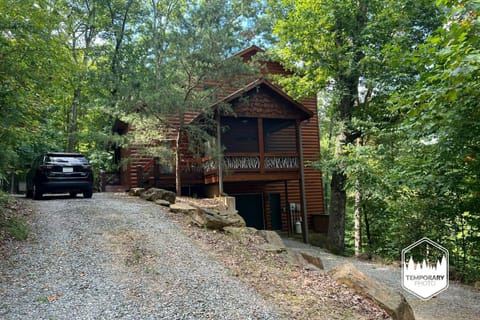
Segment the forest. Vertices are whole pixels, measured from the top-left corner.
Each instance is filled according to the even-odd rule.
[[[330,221],[328,241],[331,250],[341,253],[377,255],[387,260],[399,260],[401,250],[422,237],[427,237],[448,248],[455,278],[468,283],[480,280],[480,109],[480,0],[472,0],[204,0],[0,0],[0,182],[4,191],[12,190],[12,181],[21,180],[34,157],[44,151],[78,151],[86,154],[96,169],[113,169],[112,146],[130,143],[111,133],[115,119],[127,119],[143,130],[144,136],[135,139],[159,139],[147,128],[155,128],[168,114],[202,110],[215,95],[216,88],[201,85],[208,79],[232,77],[243,71],[231,55],[251,45],[257,45],[267,50],[265,55],[280,61],[294,76],[278,80],[295,98],[318,95],[319,107],[321,157],[310,165],[322,171],[326,206]],[[157,150],[159,156],[167,156],[168,150]]]

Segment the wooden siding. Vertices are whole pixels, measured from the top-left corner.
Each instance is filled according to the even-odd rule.
[[[249,92],[247,96],[233,102],[233,109],[237,115],[247,117],[271,118],[280,119],[300,119],[303,117],[294,106],[275,94],[266,86],[262,85],[261,88]]]
[[[301,102],[309,109],[313,111],[315,115],[302,125],[302,144],[304,159],[304,163],[315,162],[320,159],[319,128],[317,113],[318,115],[317,108],[316,99],[306,99]],[[307,208],[308,214],[323,214],[325,213],[324,209],[322,176],[320,171],[314,169],[310,166],[306,166],[304,171],[305,175],[305,183],[307,202]]]
[[[302,126],[302,144],[304,159],[305,163],[318,161],[320,157],[319,132],[317,102],[316,97],[305,99],[300,101],[307,109],[313,112],[313,116],[305,123]],[[310,215],[324,214],[323,191],[322,176],[320,171],[314,169],[310,166],[306,166],[304,171],[305,177],[305,184],[307,204],[307,213]],[[268,75],[283,75],[288,76],[292,73],[286,70],[279,62],[273,61],[268,61],[263,64],[262,73],[268,77]],[[300,189],[298,183],[289,187],[289,194],[290,202],[300,203]],[[260,48],[253,46],[239,53],[243,57],[246,62],[250,61],[255,54],[264,51]],[[284,183],[274,183],[268,185],[265,192],[277,192],[284,193]],[[284,205],[282,196],[282,198],[282,208]]]

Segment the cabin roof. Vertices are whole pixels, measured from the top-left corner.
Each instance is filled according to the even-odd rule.
[[[271,90],[284,99],[296,108],[302,116],[301,119],[307,119],[313,116],[313,112],[308,109],[300,103],[296,101],[292,98],[280,88],[265,78],[261,78],[251,82],[240,89],[233,92],[229,95],[210,106],[214,109],[223,103],[229,103],[236,99],[241,97],[253,90],[261,86],[265,86]]]
[[[256,54],[257,53],[261,52],[261,53],[265,52],[265,50],[255,45],[253,45],[240,51],[233,56],[240,56],[242,57],[247,56],[251,56]]]

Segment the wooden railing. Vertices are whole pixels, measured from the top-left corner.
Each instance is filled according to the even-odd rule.
[[[286,170],[294,170],[299,169],[299,158],[297,152],[278,152],[276,153],[267,153],[263,154],[257,153],[228,153],[223,156],[223,169],[228,172],[242,172],[259,173]],[[204,158],[200,159],[189,159],[182,161],[181,166],[182,176],[196,177],[193,179],[202,179],[202,177],[216,175],[218,170],[218,160],[213,158]],[[163,168],[153,159],[142,166],[137,166],[137,173],[138,185],[147,188],[157,185],[157,182],[163,177],[175,175],[175,168]]]
[[[263,169],[267,170],[298,169],[300,168],[299,161],[299,155],[295,152],[286,152],[280,153],[265,153],[263,156],[258,153],[226,153],[223,158],[224,163],[223,164],[225,169],[230,170],[250,170],[257,171]],[[210,158],[206,158],[201,161],[205,173],[216,170],[218,167],[217,163],[218,163],[217,159]]]

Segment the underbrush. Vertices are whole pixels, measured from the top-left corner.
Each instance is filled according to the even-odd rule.
[[[11,239],[23,241],[27,239],[29,235],[29,226],[24,217],[24,208],[14,199],[10,196],[0,191],[0,244],[6,240]]]

